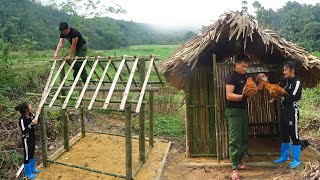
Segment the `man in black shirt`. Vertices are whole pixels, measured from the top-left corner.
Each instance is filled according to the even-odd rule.
[[[64,58],[70,65],[72,62],[72,57],[76,56],[81,57],[86,57],[87,53],[87,47],[86,42],[79,31],[78,30],[74,28],[70,28],[66,22],[62,22],[59,24],[60,36],[60,40],[54,55],[54,59],[58,59],[58,57],[59,53],[62,48],[64,41],[64,39],[67,39],[71,44],[69,55]],[[73,67],[74,71],[73,75],[74,79],[75,79],[78,73],[82,63],[80,62],[76,62]],[[85,68],[84,68],[81,74],[81,78],[83,82],[85,82],[87,78],[87,73]]]
[[[240,178],[238,170],[251,169],[251,167],[247,165],[242,164],[241,160],[244,156],[248,146],[248,125],[247,102],[247,98],[246,94],[243,94],[243,89],[246,83],[246,72],[249,66],[249,57],[245,55],[239,55],[236,57],[235,70],[229,74],[226,80],[226,92],[227,106],[225,112],[226,117],[228,121],[229,139],[229,149],[230,159],[232,166],[232,179],[239,180]]]

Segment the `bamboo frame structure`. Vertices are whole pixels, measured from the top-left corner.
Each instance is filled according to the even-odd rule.
[[[80,123],[81,131],[79,140],[85,136],[86,132],[91,132],[85,130],[84,109],[93,110],[102,110],[120,112],[124,113],[126,118],[125,122],[126,128],[125,135],[117,135],[126,138],[126,175],[109,172],[105,172],[73,164],[68,164],[54,160],[48,158],[47,154],[46,125],[45,118],[42,118],[40,125],[41,142],[41,148],[43,155],[42,161],[44,166],[47,166],[48,162],[82,169],[94,172],[122,178],[129,179],[133,179],[144,164],[145,160],[154,144],[153,131],[154,121],[153,108],[154,92],[160,91],[160,87],[151,87],[146,85],[163,85],[163,81],[156,65],[155,61],[159,60],[159,57],[154,55],[146,56],[123,56],[115,57],[75,57],[73,61],[69,64],[69,68],[66,70],[66,61],[58,60],[52,61],[53,63],[47,82],[42,94],[34,93],[27,93],[28,96],[41,97],[41,99],[38,107],[44,108],[44,106],[52,107],[53,106],[61,108],[61,113],[63,128],[64,145],[62,153],[68,151],[71,147],[69,143],[68,111],[67,108],[79,108],[80,118]],[[132,168],[132,146],[131,139],[139,139],[139,165],[133,172]],[[145,92],[149,92],[150,107],[149,134],[149,140],[145,138],[145,104],[148,103],[144,100]],[[131,122],[131,113],[139,113],[139,118],[140,130],[139,137],[132,137],[131,131],[132,127]],[[77,83],[86,65],[90,66],[90,70],[87,79],[83,85]],[[69,75],[76,65],[81,65],[79,70],[75,77],[74,81],[71,86],[67,84]],[[148,81],[153,67],[158,81]],[[124,81],[121,73],[125,68],[129,73],[128,81]],[[129,99],[129,93],[134,93],[138,94],[139,99]],[[110,103],[115,104],[119,104],[118,109],[107,108]],[[110,65],[117,71],[113,78],[111,78]],[[139,81],[134,80],[134,76],[138,69],[139,75]],[[122,96],[113,92],[120,92],[123,96],[118,100],[110,97]],[[150,62],[146,74],[145,70],[145,61]],[[95,102],[99,103],[103,103],[103,107],[94,107]],[[99,93],[107,93],[106,98],[100,98]],[[59,62],[59,67],[52,79],[57,62]],[[118,83],[122,84],[126,83],[124,88],[117,88]],[[145,141],[149,141],[149,147],[146,151],[145,145]],[[131,104],[135,104],[140,107],[133,110]],[[92,78],[94,74],[100,79],[97,81]],[[101,132],[92,132],[113,135],[117,134]],[[133,62],[130,70],[128,62]],[[58,98],[62,103],[55,103]],[[96,71],[99,67],[103,71]],[[120,63],[118,68],[115,63]],[[109,81],[105,81],[106,75]],[[90,83],[96,83],[93,87]],[[87,94],[87,92],[93,92],[93,94]],[[60,76],[60,81],[58,82],[58,76]],[[88,64],[92,61],[92,65]],[[139,87],[136,86],[139,82]]]

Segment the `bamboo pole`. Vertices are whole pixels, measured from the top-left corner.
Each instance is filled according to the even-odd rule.
[[[120,105],[120,109],[123,110],[125,107],[125,103],[126,103],[129,92],[131,85],[134,75],[139,59],[140,58],[136,58],[136,59],[132,67],[132,68],[127,84],[124,92],[123,95],[122,101]]]
[[[83,88],[80,94],[76,103],[75,108],[78,108],[81,102],[84,95],[89,84],[91,78],[93,74],[94,71],[95,73],[95,69],[97,65],[97,64],[99,61],[99,56],[94,63],[88,77],[87,78],[87,79]]]
[[[217,88],[218,83],[217,78],[216,56],[217,55],[213,54],[213,75],[214,93],[214,113],[216,137],[216,148],[218,163],[220,163],[220,149],[219,134],[219,130],[218,125],[219,127],[218,118],[218,103],[217,99],[219,98],[218,95],[218,86]]]
[[[147,84],[164,84],[164,82],[154,81],[148,81]],[[99,80],[90,80],[90,82],[94,83],[99,82]],[[114,81],[103,81],[103,83],[111,83]],[[120,83],[125,83],[124,86],[125,86],[128,81],[124,81]],[[73,81],[70,79],[68,80],[66,81]],[[136,81],[136,83],[141,83],[138,81]]]
[[[111,59],[109,59],[109,60],[105,67],[102,75],[97,86],[97,88],[96,88],[93,96],[88,107],[88,109],[89,111],[92,107],[96,99],[96,95],[97,96],[101,86],[103,82],[104,78],[107,73],[107,71],[110,65],[111,61]]]
[[[120,178],[124,178],[125,180],[126,176],[124,175],[108,172],[106,172],[99,170],[97,170],[89,168],[82,166],[71,164],[66,163],[57,161],[48,160],[48,162],[56,164],[63,165],[69,167],[71,167],[85,170],[101,174],[112,176]]]
[[[144,97],[145,91],[147,84],[148,81],[150,76],[153,65],[154,59],[154,57],[152,57],[148,68],[147,73],[144,79],[144,82],[142,86],[142,91],[141,89],[140,95],[137,106],[136,107],[136,113],[139,113],[140,111],[141,105]],[[140,81],[142,81],[141,79]]]
[[[123,63],[122,62],[124,61],[121,61],[118,69],[112,60],[111,64],[114,68],[116,71],[117,73],[120,67],[121,71],[120,69],[121,72],[123,67]],[[121,75],[120,73],[119,76],[121,82],[125,87],[125,83],[124,80]],[[125,55],[124,58],[121,60],[125,59],[126,57]]]
[[[84,111],[84,107],[83,109],[84,104],[82,101],[81,105],[82,103],[82,107],[80,107],[80,118],[81,132],[81,137],[84,137],[85,135],[85,121],[84,117],[85,119]]]
[[[154,64],[154,68],[160,82],[161,84],[162,82],[162,87],[164,87],[164,84],[158,69],[157,65],[155,64],[155,60],[153,63]]]
[[[65,100],[62,106],[62,109],[65,109],[68,103],[71,96],[76,85],[77,84],[80,77],[82,73],[83,69],[84,69],[87,62],[87,58],[82,64],[74,81],[71,87]]]
[[[105,69],[100,60],[98,63],[101,68],[104,69]],[[106,73],[107,77],[108,77],[109,81],[112,81],[111,77],[107,74],[109,73]],[[111,63],[111,60],[110,60],[106,63],[110,63],[109,62]],[[101,79],[100,77],[99,80]]]
[[[156,91],[160,91],[160,88],[158,87],[147,87],[145,91],[147,92]],[[141,92],[142,89],[138,87],[137,88],[135,87],[131,87],[130,90],[130,92]],[[125,88],[116,88],[115,87],[114,92],[124,92],[125,90]],[[97,87],[89,87],[85,90],[90,91],[96,91]],[[108,91],[111,89],[108,87],[104,88],[99,88],[99,91]],[[75,90],[82,90],[82,87],[75,87]],[[65,86],[65,87],[60,88],[63,90],[66,90],[70,88]],[[55,90],[59,88],[57,87],[53,87],[54,88],[51,88]],[[212,104],[211,106],[213,106]]]
[[[154,143],[154,116],[154,92],[150,92],[149,95],[149,104],[150,112],[149,127],[149,147],[153,147]]]
[[[143,105],[139,114],[139,162],[145,162],[145,105]],[[142,82],[145,80],[145,62],[144,60],[140,60],[139,65],[139,81]],[[142,88],[143,88],[143,84],[141,83],[139,83],[139,87]],[[142,97],[144,97],[143,95]]]
[[[123,56],[127,56],[127,61],[134,61],[137,56],[141,57],[139,58],[141,59],[145,59],[146,61],[150,61],[150,56],[154,56],[156,61],[160,60],[159,55],[143,55],[137,54],[139,55],[129,56],[125,55],[121,56],[101,56],[100,58],[102,63],[103,62],[107,62],[107,60],[112,59],[112,61],[121,61],[123,58]],[[96,56],[88,56],[88,61],[94,61],[96,58]],[[85,57],[79,57],[78,60],[80,61],[84,61]],[[57,59],[59,60],[55,60],[58,61],[62,61],[65,59]],[[53,60],[49,60],[49,62],[55,61]],[[72,60],[74,59],[73,57]]]
[[[52,76],[53,75],[57,60],[56,62],[56,59],[53,63],[52,67],[51,67],[49,75],[47,79],[47,81],[45,87],[43,91],[43,93],[41,97],[42,97],[40,101],[40,102],[44,99],[43,98],[45,95],[50,83]],[[41,112],[42,106],[40,106],[40,104],[39,105],[36,112],[35,119],[39,119],[38,118]]]
[[[33,93],[27,93],[27,95],[32,96],[41,96],[41,94]],[[121,103],[121,100],[112,100],[108,103]],[[137,104],[139,102],[135,100],[129,100],[126,102],[131,103]],[[61,99],[66,99],[66,96],[59,96],[56,98]],[[96,99],[97,102],[105,102],[105,100],[103,99]],[[92,99],[88,98],[84,98],[81,100],[85,101],[89,101]],[[69,99],[73,100],[77,100],[77,97],[72,97]],[[141,102],[144,104],[147,102],[145,101]],[[49,95],[49,97],[53,97],[53,95]],[[65,106],[68,107],[68,106],[69,105]],[[118,110],[121,111],[123,110]]]
[[[60,82],[61,80],[59,87],[54,96],[49,104],[49,106],[50,108],[55,101],[61,90],[61,89],[63,86],[68,77],[68,76],[77,60],[77,57],[76,57],[70,66],[66,74],[64,71],[64,67],[63,70],[60,74]]]
[[[131,180],[132,178],[132,136],[131,127],[132,129],[131,124],[131,104],[127,104],[126,107],[125,112],[126,118],[125,122],[126,132],[125,140],[126,144],[126,178],[127,180]]]
[[[62,61],[62,63],[61,63],[59,68],[54,77],[45,93],[46,94],[42,97],[44,98],[41,98],[41,103],[40,101],[39,107],[42,107],[45,102],[47,98],[50,93],[51,90],[54,85],[55,82],[59,76],[62,69],[64,69],[64,64],[65,66],[66,61]]]
[[[119,112],[123,112],[123,110],[108,108],[107,107],[106,111]],[[104,110],[101,108],[90,108],[93,110]],[[61,107],[61,104],[53,104],[53,106],[60,107]],[[84,109],[88,107],[80,106],[79,107],[79,108],[83,108]],[[67,105],[67,107],[73,107],[73,105]],[[45,105],[48,105],[48,103],[45,103]],[[135,111],[130,112],[133,113],[135,113]]]
[[[185,96],[186,112],[186,119],[185,123],[186,129],[186,157],[189,158],[191,157],[191,153],[192,149],[191,150],[192,144],[191,146],[192,140],[191,142],[192,136],[191,136],[192,131],[191,126],[191,117],[192,119],[190,104],[190,89],[189,85],[190,83],[190,79],[187,78],[186,80],[185,89],[184,88],[185,94],[184,92]]]
[[[106,109],[108,106],[112,96],[114,89],[116,85],[121,72],[124,64],[125,62],[126,57],[124,55],[123,59],[120,64],[115,76],[113,80],[113,82],[108,93],[107,97],[103,106],[103,109]]]
[[[41,146],[42,158],[42,162],[45,168],[47,165],[47,161],[48,157],[47,152],[47,140],[46,125],[46,121],[44,117],[44,110],[42,107],[42,110],[40,114],[41,121],[40,122],[40,132]]]
[[[132,70],[130,70],[130,68],[127,63],[126,61],[125,64],[125,65],[128,71],[129,74]],[[134,76],[132,80],[135,85],[135,87],[138,87],[138,85],[134,78]]]
[[[91,70],[94,69],[93,72],[98,79],[100,79],[100,77],[98,73],[96,71],[96,67],[94,67],[94,65],[89,64],[91,63],[87,63],[88,65],[91,69]],[[95,64],[96,60],[97,60],[101,57],[99,55],[95,61],[94,62]]]
[[[170,150],[172,143],[173,142],[169,141],[168,146],[161,162],[159,170],[157,173],[155,180],[160,180],[162,175],[165,164]]]

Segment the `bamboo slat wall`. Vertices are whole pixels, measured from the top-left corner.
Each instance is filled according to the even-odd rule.
[[[216,156],[217,151],[216,146],[215,123],[214,118],[214,96],[212,68],[202,68],[198,69],[194,69],[189,77],[189,87],[187,92],[190,97],[189,102],[189,106],[187,110],[189,112],[190,118],[187,123],[191,128],[190,136],[188,136],[190,144],[189,143],[191,157],[200,156]],[[266,90],[261,90],[258,94],[248,101],[249,127],[249,136],[270,136],[275,135],[279,123],[277,111],[277,103],[267,103],[271,98],[269,94]],[[234,69],[234,65],[226,63],[217,63],[218,92],[219,102],[218,106],[219,110],[218,136],[220,156],[223,159],[228,158],[229,154],[229,149],[228,128],[227,121],[224,114],[226,105],[225,84],[225,79]],[[248,76],[255,76],[255,72],[248,74]]]

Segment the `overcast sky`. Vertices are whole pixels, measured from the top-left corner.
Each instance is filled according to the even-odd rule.
[[[111,14],[109,16],[117,19],[130,20],[135,22],[148,23],[157,25],[161,27],[184,26],[191,26],[200,27],[203,25],[208,25],[220,15],[224,12],[230,10],[234,11],[241,10],[241,0],[102,0],[100,1],[106,4],[110,4],[110,2],[114,2],[119,4],[128,12],[125,14],[121,14],[117,15]],[[278,9],[285,5],[289,0],[259,0],[259,1],[263,7],[268,8]],[[300,3],[313,4],[320,3],[320,0],[295,0]],[[247,0],[248,4],[249,13],[254,15],[254,9],[252,5],[255,0]],[[43,2],[47,2],[51,0],[39,0]],[[58,3],[64,0],[56,0]]]
[[[241,0],[112,0],[118,3],[128,12],[126,14],[120,15],[110,15],[113,17],[118,19],[131,20],[138,22],[149,23],[167,26],[179,25],[194,26],[208,25],[214,20],[221,14],[229,9],[233,11],[241,10]],[[259,0],[263,7],[277,9],[282,7],[289,0]],[[313,4],[320,3],[320,0],[295,0],[300,3]],[[248,0],[248,5],[249,11],[252,15],[255,9],[251,6],[255,0]]]

